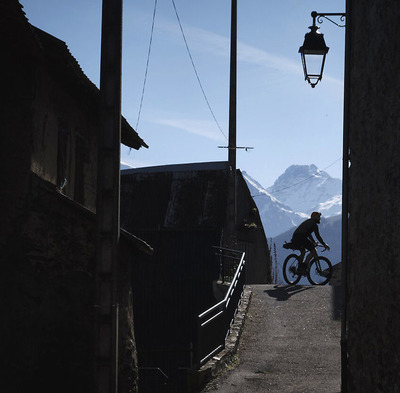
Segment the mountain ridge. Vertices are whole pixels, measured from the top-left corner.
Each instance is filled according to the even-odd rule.
[[[248,186],[251,194],[259,210],[260,216],[263,223],[265,233],[268,238],[273,238],[286,231],[294,228],[304,220],[309,217],[312,211],[320,211],[325,219],[326,218],[341,214],[341,180],[333,178],[327,173],[318,169],[313,163],[309,165],[290,165],[282,175],[281,174],[271,187],[265,188],[256,180],[251,177],[246,171],[242,172]]]
[[[284,204],[291,207],[292,210],[309,214],[319,206],[321,208],[320,204],[325,202],[341,194],[341,180],[333,178],[326,172],[318,169],[314,164],[309,165],[290,165],[282,175],[281,174],[272,186],[265,189],[278,200]],[[338,213],[337,207],[330,212],[326,205],[323,214],[327,217]]]

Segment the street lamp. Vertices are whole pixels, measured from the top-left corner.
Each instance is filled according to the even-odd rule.
[[[317,16],[320,23],[322,16],[338,26],[343,27],[326,16],[340,16],[342,21],[346,15],[342,13],[318,13],[314,10],[311,14],[314,23],[309,27],[311,31],[305,34],[304,44],[298,49],[301,56],[305,79],[313,89],[322,78],[326,55],[330,48],[326,46],[323,34],[319,32],[319,26],[316,25],[316,20]]]
[[[326,55],[330,49],[326,45],[322,34],[318,31],[319,27],[314,24],[308,28],[312,30],[306,34],[303,45],[298,49],[301,56],[304,74],[305,78],[313,89],[322,78]]]

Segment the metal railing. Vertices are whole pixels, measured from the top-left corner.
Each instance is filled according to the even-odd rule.
[[[229,333],[240,303],[245,283],[245,276],[244,272],[245,260],[245,252],[223,248],[218,248],[221,254],[221,278],[223,282],[231,281],[229,288],[224,299],[202,313],[198,317],[198,338],[196,358],[196,367],[199,368],[220,351],[225,348],[225,341]],[[232,270],[234,265],[236,268],[233,275]]]
[[[218,247],[214,247],[217,251],[216,256],[220,256],[220,279],[223,284],[230,283],[232,282],[237,269],[239,265],[241,259],[242,251],[233,250],[225,248]]]

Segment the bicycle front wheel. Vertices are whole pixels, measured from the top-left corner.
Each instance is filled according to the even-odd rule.
[[[307,275],[309,282],[313,285],[324,285],[328,283],[332,276],[333,270],[331,262],[326,257],[322,257],[318,256],[311,261],[309,270]]]
[[[299,259],[298,255],[294,254],[290,254],[285,260],[283,266],[283,276],[286,283],[290,285],[294,285],[298,283],[301,277],[302,276],[298,274]]]

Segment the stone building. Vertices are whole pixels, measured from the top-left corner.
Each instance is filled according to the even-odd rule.
[[[349,202],[346,314],[347,318],[347,356],[345,360],[344,383],[349,393],[381,392],[388,393],[400,392],[400,158],[400,9],[396,0],[375,1],[371,0],[347,0],[347,27],[351,36],[345,48],[350,55],[348,102],[348,137],[350,160],[348,188]]]
[[[0,327],[1,389],[10,393],[32,390],[43,392],[94,392],[93,375],[93,327],[96,225],[97,144],[99,128],[100,103],[99,90],[84,74],[64,42],[32,26],[28,21],[18,0],[5,0],[0,3],[2,63],[2,89],[0,111],[1,134],[0,197],[1,220],[0,229],[0,297],[2,315]],[[146,243],[122,230],[120,245],[120,387],[123,392],[136,391],[137,369],[132,310],[131,285],[129,269],[139,254],[153,251]],[[135,149],[148,146],[123,118],[122,123],[122,143]]]
[[[221,266],[218,248],[227,242],[227,190],[231,170],[228,162],[205,162],[123,170],[121,177],[121,226],[153,246],[154,254],[133,267],[133,275],[135,327],[140,370],[140,389],[144,392],[163,391],[160,386],[168,380],[169,391],[185,392],[190,390],[187,385],[189,372],[197,369],[196,355],[199,351],[198,315],[222,300],[226,293],[221,294],[222,285],[217,285],[221,272]],[[271,260],[267,241],[258,211],[241,172],[237,171],[238,176],[237,187],[237,240],[232,248],[246,252],[245,279],[246,284],[271,283]],[[228,264],[234,264],[232,258]]]

